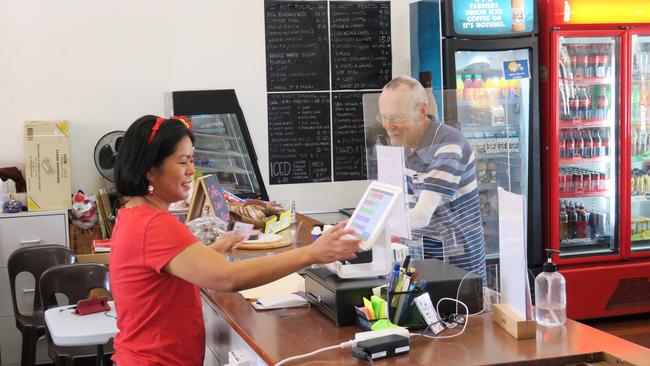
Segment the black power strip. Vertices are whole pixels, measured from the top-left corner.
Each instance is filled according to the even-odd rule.
[[[396,356],[408,353],[410,349],[409,342],[409,338],[394,334],[384,336],[370,339],[358,342],[356,346],[352,350],[352,355],[357,358],[364,360],[374,360]]]

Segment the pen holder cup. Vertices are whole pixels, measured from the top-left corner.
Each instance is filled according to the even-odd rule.
[[[418,309],[413,300],[418,296],[426,292],[426,290],[400,291],[393,291],[387,292],[385,287],[381,289],[381,295],[387,302],[389,306],[389,315],[390,321],[394,324],[408,328],[409,330],[426,329],[426,323],[422,318]],[[396,315],[399,311],[399,317]]]

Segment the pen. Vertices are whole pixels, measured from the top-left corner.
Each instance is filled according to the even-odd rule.
[[[410,286],[409,285],[408,293],[404,295],[405,297],[404,302],[405,306],[403,306],[402,312],[400,318],[402,318],[407,319],[404,317],[408,315],[408,313],[409,309],[412,304],[410,300],[411,296],[411,293],[416,289],[418,285],[417,281],[415,281],[413,282],[412,282]],[[412,276],[411,280],[414,281]]]
[[[403,263],[402,268],[404,268],[404,271],[407,272],[407,269],[410,263],[410,255],[406,255],[406,256]]]
[[[399,323],[401,313],[404,305],[404,301],[406,296],[406,294],[401,294],[398,303],[394,317],[394,324],[398,325]],[[405,275],[403,279],[403,283],[400,292],[407,292],[410,284],[410,276],[406,275]]]
[[[401,269],[394,287],[393,288],[393,297],[392,295],[390,306],[392,307],[396,307],[397,305],[397,297],[395,296],[395,292],[399,292],[402,287],[403,282],[405,273],[403,270],[403,268]]]
[[[416,270],[411,276],[411,281],[415,281],[418,277],[419,274]]]
[[[388,283],[387,291],[389,292],[393,289],[398,276],[399,276],[399,268],[400,268],[399,264],[395,264]]]

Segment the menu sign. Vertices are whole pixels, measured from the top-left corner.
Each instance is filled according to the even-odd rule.
[[[328,52],[327,7],[325,2],[265,2],[266,52],[267,76],[267,91],[325,90],[329,87],[328,71],[329,67]]]
[[[334,181],[357,180],[362,180],[367,179],[367,172],[365,152],[365,140],[363,107],[362,98],[364,93],[356,92],[338,92],[333,94],[333,146],[334,152],[333,156],[334,174]]]
[[[347,89],[380,89],[391,80],[392,73],[391,52],[390,2],[331,2],[330,7],[332,72],[332,88],[336,90]]]
[[[454,0],[452,4],[453,8],[453,18],[454,30],[457,34],[466,35],[502,35],[531,32],[534,30],[535,22],[535,8],[533,0]]]
[[[270,184],[305,183],[331,181],[330,103],[329,93],[289,93],[285,94],[268,94],[268,116],[270,179]]]

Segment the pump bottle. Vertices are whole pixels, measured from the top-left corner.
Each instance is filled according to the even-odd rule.
[[[557,270],[557,265],[551,261],[553,252],[559,253],[559,251],[550,249],[546,249],[548,256],[548,260],[543,266],[543,272],[536,277],[534,286],[535,292],[535,316],[537,324],[548,327],[565,325],[566,320],[566,284],[565,279]]]

